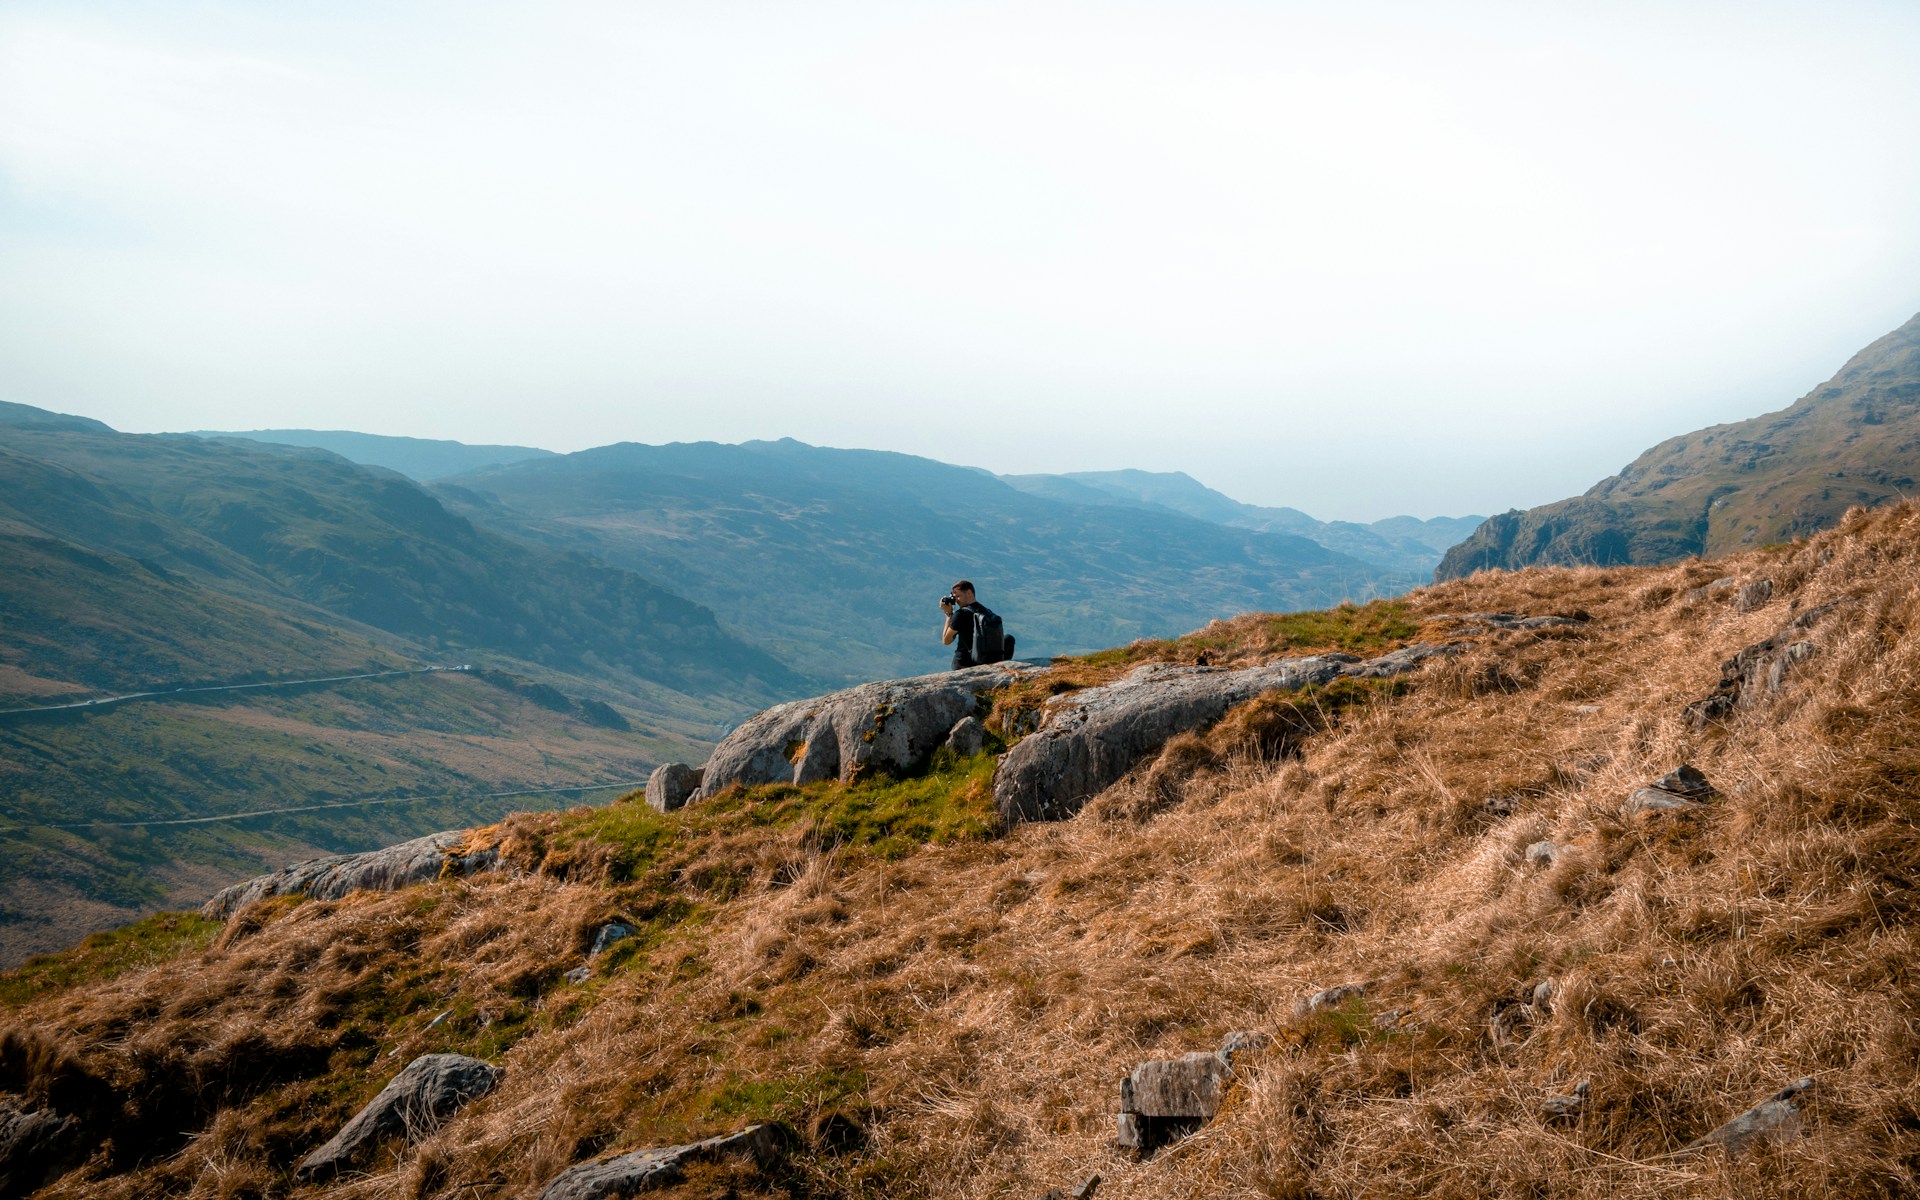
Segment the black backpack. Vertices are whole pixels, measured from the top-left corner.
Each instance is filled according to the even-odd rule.
[[[1000,617],[976,602],[974,606],[974,626],[972,656],[974,663],[978,665],[1001,662],[1010,657],[1013,640],[1005,634],[1003,622]]]

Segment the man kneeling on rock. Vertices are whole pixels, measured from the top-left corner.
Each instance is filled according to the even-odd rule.
[[[954,645],[952,668],[958,670],[977,665],[1002,661],[1012,656],[1013,639],[1005,635],[1000,618],[977,601],[974,586],[966,579],[955,583],[940,603],[946,619],[941,634],[942,645]]]

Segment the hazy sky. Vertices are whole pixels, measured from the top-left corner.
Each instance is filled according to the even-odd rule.
[[[774,437],[908,451],[1004,471],[1183,469],[1241,499],[1345,518],[1503,510],[1577,493],[1666,435],[1783,406],[1920,308],[1920,3],[1910,0],[1396,3],[552,3],[11,3],[0,4],[0,397],[95,416],[127,431],[305,426],[575,449],[608,442]]]

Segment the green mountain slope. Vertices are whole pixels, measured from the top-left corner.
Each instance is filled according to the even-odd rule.
[[[1424,519],[1404,515],[1366,524],[1345,521],[1323,522],[1295,508],[1248,505],[1204,485],[1183,472],[1128,470],[1001,476],[1009,485],[1032,494],[1075,503],[1118,504],[1170,511],[1222,525],[1298,536],[1390,572],[1413,572],[1423,576],[1432,570],[1446,549],[1470,534],[1484,518],[1477,516]]]
[[[1327,550],[1304,538],[1225,527],[1169,511],[1067,502],[1026,494],[983,472],[901,454],[820,448],[787,440],[736,444],[617,445],[475,473],[436,485],[435,491],[459,511],[648,575],[714,609],[727,622],[799,668],[825,679],[867,679],[942,669],[949,655],[937,642],[941,619],[935,600],[958,577],[978,582],[983,602],[1004,615],[1024,654],[1069,652],[1185,631],[1219,614],[1265,608],[1307,607],[1400,591],[1411,578]]]
[[[406,479],[317,451],[115,432],[97,423],[12,406],[0,411],[0,845],[0,962],[158,907],[192,903],[217,882],[323,851],[364,849],[522,807],[572,804],[571,794],[488,800],[490,793],[635,779],[664,758],[697,758],[732,720],[807,686],[783,664],[721,629],[710,612],[634,574],[473,526]],[[464,664],[476,671],[222,694],[173,693],[188,683],[307,679],[387,668]],[[137,691],[166,693],[133,706],[46,713],[15,711]],[[264,815],[208,824],[153,824],[244,812]]]
[[[1833,378],[1782,411],[1673,438],[1650,449],[1622,471],[1579,497],[1491,518],[1469,538],[1446,553],[1435,579],[1455,578],[1486,567],[1514,569],[1534,564],[1654,564],[1700,554],[1716,556],[1746,547],[1788,539],[1830,526],[1851,506],[1880,504],[1911,493],[1920,474],[1920,315],[1855,355]]]

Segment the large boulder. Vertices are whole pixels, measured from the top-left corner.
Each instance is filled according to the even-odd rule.
[[[699,789],[702,779],[702,769],[682,763],[668,763],[658,767],[651,775],[645,787],[645,798],[650,807],[663,813],[678,810]]]
[[[461,877],[498,868],[498,849],[469,850],[466,832],[450,830],[370,852],[317,858],[248,880],[220,891],[202,907],[202,914],[222,921],[249,903],[276,895],[304,894],[317,899],[337,899],[358,890],[388,891],[444,877]]]
[[[728,1158],[749,1158],[765,1166],[776,1158],[782,1145],[777,1126],[753,1125],[737,1133],[689,1144],[639,1150],[575,1165],[552,1179],[540,1194],[540,1200],[601,1200],[612,1197],[628,1197],[679,1181],[688,1163]]]
[[[1093,796],[1119,780],[1134,765],[1178,734],[1209,727],[1234,706],[1271,692],[1294,691],[1343,677],[1380,678],[1407,672],[1445,647],[1417,644],[1370,661],[1338,654],[1290,659],[1243,669],[1157,664],[1144,665],[1116,683],[1051,697],[1037,731],[1020,741],[1004,756],[995,781],[995,801],[1007,822],[1070,818]]]
[[[432,1054],[416,1058],[326,1143],[307,1156],[295,1170],[299,1179],[323,1179],[366,1162],[383,1139],[403,1134],[411,1142],[426,1136],[461,1106],[491,1091],[502,1075],[501,1070],[481,1060],[454,1054]]]
[[[1803,1133],[1804,1120],[1801,1104],[1802,1097],[1817,1085],[1813,1077],[1802,1077],[1767,1099],[1684,1147],[1683,1151],[1700,1151],[1712,1146],[1723,1146],[1730,1156],[1736,1156],[1760,1142],[1782,1142],[1798,1137]]]
[[[1271,1040],[1261,1033],[1234,1032],[1218,1051],[1189,1053],[1176,1059],[1142,1062],[1121,1082],[1116,1144],[1123,1149],[1146,1153],[1192,1132],[1215,1116],[1234,1073],[1234,1058],[1243,1051],[1262,1047]]]
[[[974,714],[980,696],[1046,669],[1015,663],[1002,663],[907,679],[875,682],[812,699],[780,704],[749,719],[722,742],[707,761],[696,801],[735,785],[802,784],[831,779],[849,779],[868,767],[908,773],[924,765],[961,719]]]

